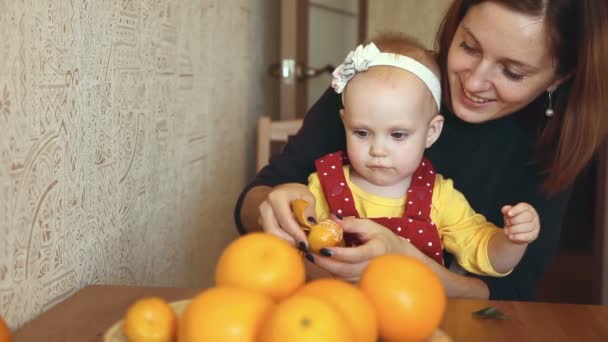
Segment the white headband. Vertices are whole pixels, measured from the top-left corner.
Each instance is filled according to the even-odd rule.
[[[348,82],[357,72],[367,71],[370,66],[391,66],[403,69],[412,73],[424,82],[432,94],[438,108],[440,108],[441,100],[441,88],[440,81],[431,70],[421,63],[409,57],[397,54],[381,52],[373,42],[365,46],[360,45],[353,51],[348,54],[344,62],[334,70],[333,74],[332,86],[337,93],[342,93]]]

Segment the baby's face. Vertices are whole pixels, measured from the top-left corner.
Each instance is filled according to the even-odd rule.
[[[423,82],[414,75],[406,71],[388,67],[374,67],[368,71],[357,75],[348,83],[344,97],[344,109],[342,116],[346,132],[348,157],[352,168],[362,177],[374,185],[381,186],[395,185],[409,178],[420,164],[425,148],[432,144],[428,139],[431,120],[437,112],[437,107],[430,92]]]

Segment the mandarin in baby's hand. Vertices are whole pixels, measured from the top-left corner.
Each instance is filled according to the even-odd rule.
[[[342,228],[335,222],[329,219],[326,219],[311,227],[308,237],[309,249],[317,254],[323,248],[339,246],[343,246],[344,245]]]

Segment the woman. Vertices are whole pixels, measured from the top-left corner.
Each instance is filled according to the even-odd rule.
[[[518,300],[533,300],[538,281],[554,255],[559,241],[561,218],[576,177],[587,164],[608,132],[608,119],[604,113],[608,107],[608,2],[604,0],[455,0],[445,16],[438,39],[439,51],[438,59],[442,72],[444,98],[442,112],[446,118],[443,134],[427,154],[439,172],[454,180],[454,184],[467,197],[473,208],[498,226],[502,223],[500,208],[507,203],[526,202],[535,207],[540,217],[541,229],[537,241],[530,245],[519,266],[506,278],[492,278],[462,275],[437,266],[410,246],[369,220],[344,218],[342,225],[345,231],[359,233],[365,242],[363,246],[347,249],[336,249],[324,256],[314,255],[314,263],[338,277],[355,280],[370,259],[380,254],[399,253],[412,255],[432,266],[444,283],[449,296]],[[316,158],[332,151],[344,149],[345,136],[338,112],[342,105],[338,95],[328,90],[309,112],[300,131],[243,192],[237,204],[235,218],[241,232],[263,229],[302,246],[305,237],[291,216],[289,203],[298,197],[312,202],[312,196],[304,185]]]

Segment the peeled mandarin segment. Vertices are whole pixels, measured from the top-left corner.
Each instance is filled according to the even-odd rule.
[[[294,217],[298,223],[299,223],[303,230],[307,231],[310,230],[311,226],[304,214],[305,209],[310,205],[306,200],[298,199],[291,202],[291,206]]]
[[[317,254],[323,248],[332,247],[340,245],[343,245],[343,230],[338,224],[331,220],[326,219],[311,227],[311,229],[308,235],[309,249]]]

